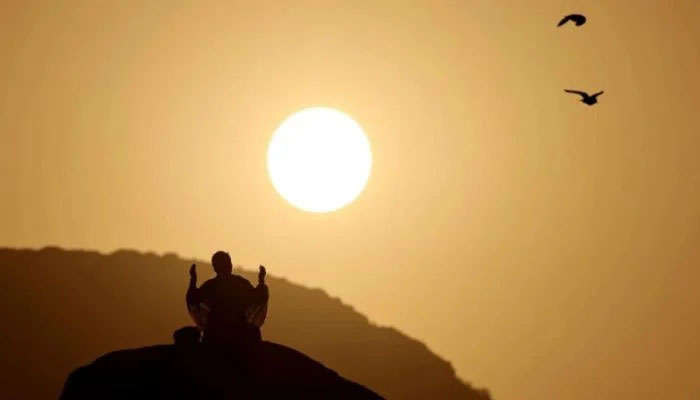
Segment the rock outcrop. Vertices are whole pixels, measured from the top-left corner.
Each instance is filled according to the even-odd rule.
[[[322,364],[293,349],[277,344],[263,341],[245,354],[225,353],[206,348],[194,339],[184,334],[174,345],[163,345],[113,352],[99,358],[89,365],[79,368],[69,375],[60,400],[95,399],[166,399],[170,398],[211,399],[361,399],[373,400],[383,398],[363,386],[346,379]]]

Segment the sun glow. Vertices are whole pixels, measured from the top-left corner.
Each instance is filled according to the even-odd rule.
[[[372,157],[369,141],[358,123],[345,114],[335,109],[320,107],[314,107],[301,110],[293,114],[281,123],[275,132],[269,145],[267,162],[269,174],[274,187],[283,198],[296,207],[306,211],[322,213],[336,210],[352,202],[363,190],[367,182],[371,171]]]

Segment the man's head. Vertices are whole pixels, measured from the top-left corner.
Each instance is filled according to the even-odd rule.
[[[212,257],[212,265],[217,275],[222,275],[231,274],[233,267],[230,255],[223,251],[217,251]]]

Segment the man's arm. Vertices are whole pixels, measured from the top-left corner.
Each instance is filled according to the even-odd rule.
[[[264,281],[266,273],[265,267],[261,265],[258,277],[258,285],[253,290],[253,304],[247,316],[250,323],[257,328],[261,328],[265,321],[267,313],[269,294],[268,288]]]
[[[197,280],[196,269],[196,265],[192,264],[190,271],[190,280],[188,288],[186,294],[186,301],[189,306],[195,306],[201,303],[201,297],[200,290],[196,287]]]

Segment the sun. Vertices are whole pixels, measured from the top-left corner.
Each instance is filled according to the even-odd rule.
[[[322,213],[338,210],[356,199],[365,187],[370,175],[372,163],[372,154],[368,139],[359,124],[347,115],[335,109],[323,107],[314,107],[301,110],[293,114],[283,121],[274,133],[268,148],[267,163],[268,170],[272,183],[276,190],[284,199],[297,208],[310,212]]]

